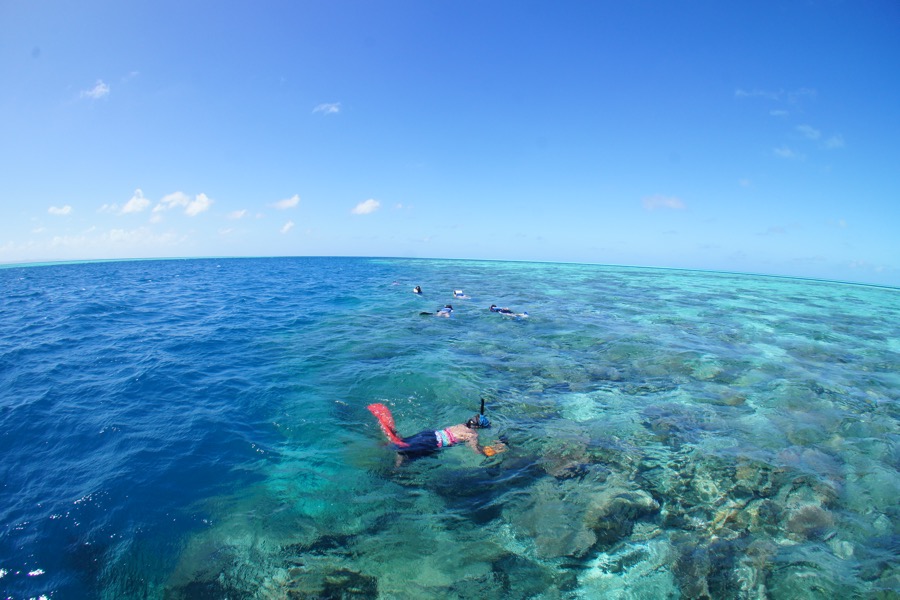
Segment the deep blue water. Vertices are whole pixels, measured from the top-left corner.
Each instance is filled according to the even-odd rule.
[[[900,589],[898,512],[900,449],[900,291],[888,288],[717,273],[577,265],[405,259],[275,258],[84,263],[0,269],[0,593],[7,598],[279,598],[294,597],[435,598],[764,598],[890,597]],[[495,426],[481,435],[486,444],[505,433],[511,449],[489,459],[459,447],[400,467],[365,405],[375,401],[390,406],[402,434],[463,422],[483,396]],[[488,312],[491,303],[530,313],[524,320]],[[450,320],[421,315],[449,302],[456,309]],[[471,299],[452,299],[452,290],[463,289]]]

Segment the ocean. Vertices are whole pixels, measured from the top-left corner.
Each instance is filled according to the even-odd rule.
[[[568,264],[369,258],[263,258],[101,262],[0,268],[0,596],[13,599],[378,598],[896,598],[900,591],[900,426],[900,289],[725,273]],[[487,457],[461,445],[402,465],[366,405],[380,402],[389,408],[401,435],[459,424],[479,411],[481,398],[493,427],[479,431],[482,445],[506,439],[507,451]],[[491,313],[489,305],[507,306],[526,318]],[[448,303],[455,309],[448,319],[427,315]]]

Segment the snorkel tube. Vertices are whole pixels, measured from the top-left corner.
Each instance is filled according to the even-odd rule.
[[[485,402],[484,398],[481,399],[480,413],[476,414],[466,422],[466,426],[473,429],[490,428],[491,424],[488,418],[484,416]]]

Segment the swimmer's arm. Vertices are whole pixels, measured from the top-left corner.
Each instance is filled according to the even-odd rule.
[[[466,440],[466,443],[475,453],[490,457],[501,452],[504,452],[507,448],[506,444],[502,441],[498,441],[491,445],[484,446],[480,446],[477,441],[477,436],[475,436]]]

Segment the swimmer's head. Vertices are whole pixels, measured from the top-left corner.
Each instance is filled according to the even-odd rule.
[[[490,428],[491,424],[489,420],[484,415],[476,414],[466,421],[465,425],[470,428],[475,429],[486,428]]]

